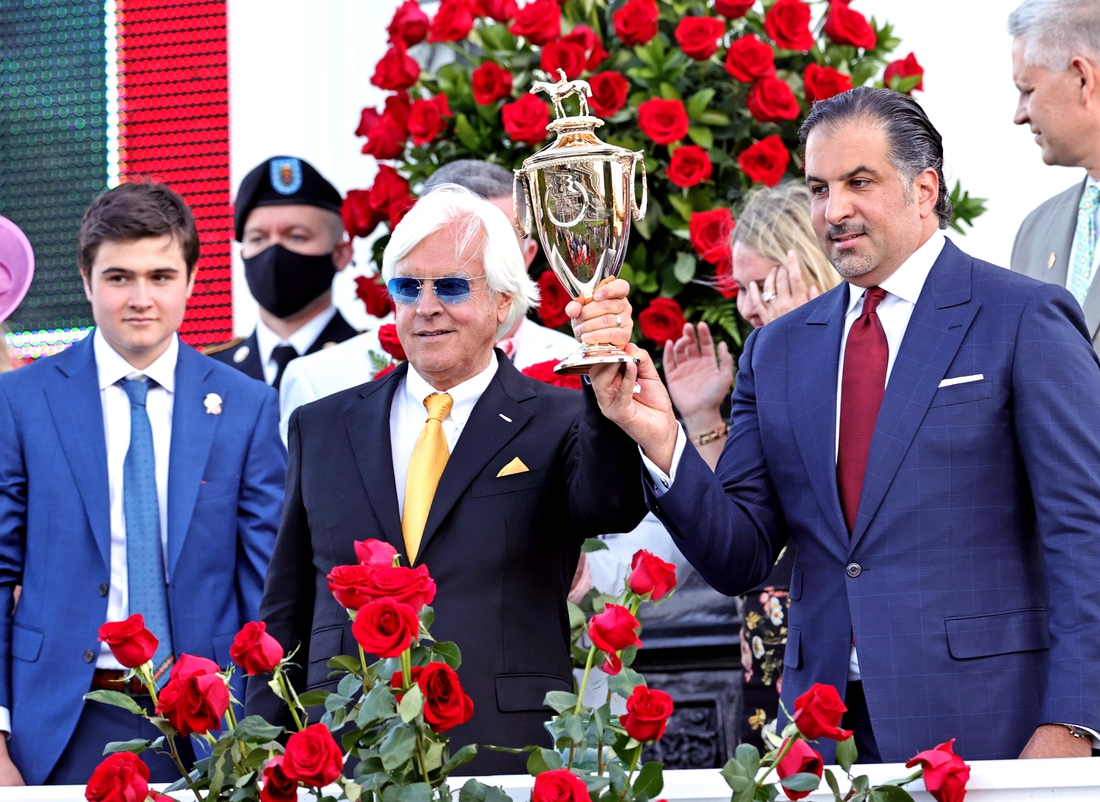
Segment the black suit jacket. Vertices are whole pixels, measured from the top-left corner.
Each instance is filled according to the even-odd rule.
[[[542,723],[552,714],[542,703],[547,690],[572,691],[566,598],[585,537],[631,530],[645,514],[638,447],[601,414],[590,388],[582,392],[554,387],[523,376],[498,351],[498,371],[474,409],[443,472],[427,523],[417,561],[427,565],[436,583],[434,638],[456,641],[462,650],[461,683],[476,705],[472,721],[450,732],[452,753],[467,742],[508,746],[552,745]],[[390,407],[408,367],[403,365],[388,376],[301,407],[290,417],[288,486],[282,522],[260,612],[269,632],[288,649],[301,644],[298,662],[304,668],[294,679],[297,689],[335,689],[326,663],[334,654],[358,654],[348,618],[327,587],[326,576],[334,565],[356,563],[353,541],[374,538],[390,542],[405,557],[390,445]],[[524,757],[483,751],[467,768],[474,773],[523,772]],[[247,708],[274,721],[283,718],[282,706],[263,681],[250,683]],[[517,456],[530,470],[498,478],[497,473]]]
[[[250,377],[262,382],[266,381],[260,356],[255,329],[244,341],[234,345],[218,347],[206,355],[216,360],[236,368]],[[318,336],[305,353],[310,354],[317,352],[330,343],[341,343],[359,334],[338,311]],[[247,348],[247,356],[238,363],[234,358],[241,348]]]

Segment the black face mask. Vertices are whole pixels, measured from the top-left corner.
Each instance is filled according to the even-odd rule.
[[[320,255],[305,255],[297,253],[276,244],[267,248],[255,256],[243,259],[246,279],[251,293],[260,306],[280,318],[288,317],[300,311],[324,292],[330,289],[336,270],[331,253]]]

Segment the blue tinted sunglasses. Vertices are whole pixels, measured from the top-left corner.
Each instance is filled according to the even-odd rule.
[[[392,300],[397,304],[410,305],[418,302],[424,282],[430,282],[436,297],[443,304],[460,304],[469,298],[471,290],[470,281],[484,278],[484,276],[473,279],[462,277],[443,277],[431,279],[425,279],[406,277],[397,277],[390,280],[387,284],[387,290]]]

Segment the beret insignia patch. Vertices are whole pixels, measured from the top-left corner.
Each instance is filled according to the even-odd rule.
[[[300,159],[295,158],[270,159],[270,183],[274,190],[284,195],[293,195],[302,187],[302,171]]]

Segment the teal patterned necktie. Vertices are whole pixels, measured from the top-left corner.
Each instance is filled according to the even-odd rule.
[[[1068,288],[1079,303],[1083,305],[1091,283],[1096,243],[1096,212],[1100,203],[1100,188],[1096,185],[1087,185],[1080,202],[1074,241],[1075,247]]]

